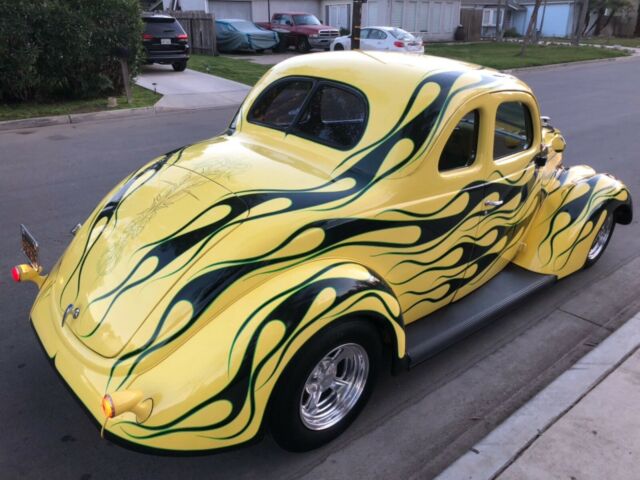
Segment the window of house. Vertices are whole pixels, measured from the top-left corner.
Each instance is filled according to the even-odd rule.
[[[466,167],[472,165],[476,159],[478,143],[479,112],[475,110],[465,115],[454,129],[447,142],[441,154],[438,167],[440,171],[446,171]]]
[[[520,102],[505,102],[500,105],[497,111],[496,116],[493,153],[494,159],[498,159],[526,150],[532,145],[533,135],[531,116],[528,107]]]
[[[484,8],[482,18],[482,26],[492,27],[496,27],[497,13],[497,9],[493,8]]]
[[[251,108],[248,117],[249,122],[273,128],[339,149],[347,149],[357,144],[365,130],[367,117],[367,103],[363,94],[355,89],[328,81],[308,78],[294,78],[281,81],[270,87],[260,95]]]

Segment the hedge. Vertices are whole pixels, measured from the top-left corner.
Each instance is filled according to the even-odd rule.
[[[117,54],[124,49],[128,50],[131,75],[135,75],[143,54],[141,38],[143,28],[138,0],[0,0],[0,101],[9,102],[34,100],[43,101],[64,98],[88,98],[120,93],[124,89]]]

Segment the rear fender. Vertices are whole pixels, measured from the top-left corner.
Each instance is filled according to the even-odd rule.
[[[515,264],[529,270],[545,274],[552,274],[562,278],[580,269],[584,266],[588,252],[607,213],[612,214],[618,223],[630,223],[632,216],[632,206],[630,193],[622,183],[608,174],[599,174],[586,165],[567,168],[559,168],[554,178],[542,191],[543,201],[524,240],[524,246],[514,260]]]
[[[206,325],[153,369],[139,376],[128,388],[148,392],[154,403],[153,413],[145,424],[127,420],[108,429],[113,433],[154,448],[202,450],[227,447],[249,441],[259,433],[271,393],[278,379],[296,352],[318,332],[331,323],[355,317],[373,322],[383,333],[398,358],[405,356],[405,334],[399,303],[384,281],[367,268],[353,262],[333,259],[313,261],[275,275],[206,321]]]

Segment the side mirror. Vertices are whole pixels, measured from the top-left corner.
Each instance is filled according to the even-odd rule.
[[[554,137],[551,143],[551,147],[554,151],[559,152],[563,152],[566,146],[566,143],[562,135],[557,134],[559,135],[554,136]]]

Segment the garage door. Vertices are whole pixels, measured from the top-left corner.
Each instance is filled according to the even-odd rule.
[[[250,20],[252,19],[251,6],[251,1],[227,1],[209,0],[209,12],[214,13],[216,18],[221,19],[245,19]]]

